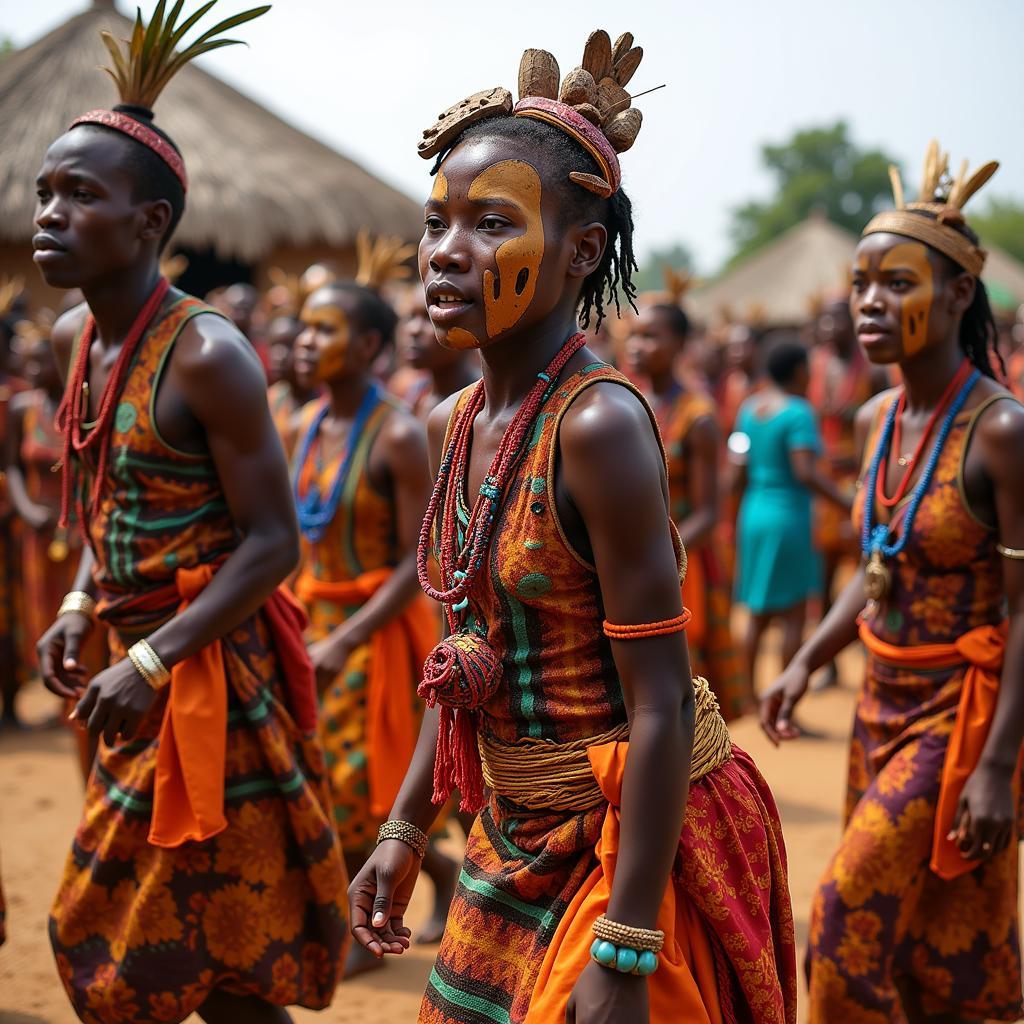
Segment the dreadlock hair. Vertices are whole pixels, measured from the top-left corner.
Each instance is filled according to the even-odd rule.
[[[351,281],[338,281],[325,284],[322,290],[336,294],[341,293],[353,300],[352,318],[357,329],[367,331],[376,331],[380,337],[380,352],[394,344],[395,333],[398,322],[398,317],[389,303],[382,298],[375,290]]]
[[[492,137],[526,142],[545,162],[558,186],[563,226],[593,222],[601,222],[608,231],[608,240],[599,265],[583,282],[577,305],[581,326],[588,327],[593,312],[598,329],[606,315],[606,303],[614,302],[617,315],[621,313],[620,297],[636,310],[636,290],[631,276],[638,268],[634,255],[632,205],[625,191],[621,188],[606,200],[568,180],[571,171],[600,176],[601,171],[592,157],[573,139],[555,126],[531,118],[502,116],[471,125],[440,152],[430,173],[436,174],[445,158],[459,143],[475,138]]]
[[[680,343],[685,342],[691,330],[690,319],[679,305],[672,303],[656,303],[649,308],[663,318],[672,334],[676,336]]]
[[[99,124],[87,123],[73,129],[86,128],[115,136],[124,141],[125,165],[134,181],[133,202],[164,200],[171,205],[171,216],[168,227],[160,243],[158,253],[163,253],[183,215],[186,201],[184,189],[179,179],[165,162],[147,146],[116,130]],[[180,150],[173,140],[153,122],[153,112],[145,107],[131,104],[119,104],[113,107],[113,111],[125,114],[143,123],[181,154]]]
[[[1006,367],[998,346],[998,331],[984,282],[977,277],[974,298],[962,317],[959,333],[959,345],[968,361],[986,376],[996,379],[996,366],[1005,379]],[[944,254],[938,253],[946,268],[948,277],[954,277],[965,272],[963,267]],[[966,223],[948,224],[969,239],[973,244],[978,245],[980,241],[977,235]],[[935,220],[936,216],[932,211],[915,209],[908,212]]]

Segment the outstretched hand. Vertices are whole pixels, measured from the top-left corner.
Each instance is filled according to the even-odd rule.
[[[376,957],[381,958],[387,954],[399,955],[409,948],[411,941],[411,930],[404,925],[404,918],[420,869],[420,860],[411,848],[399,840],[391,839],[378,845],[349,887],[350,918],[352,931],[356,940]]]

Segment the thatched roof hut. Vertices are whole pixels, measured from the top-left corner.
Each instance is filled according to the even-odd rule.
[[[291,270],[326,255],[347,262],[360,227],[413,240],[423,230],[419,208],[411,199],[387,185],[350,160],[302,132],[202,69],[189,65],[171,82],[159,104],[157,122],[173,137],[185,156],[190,178],[188,208],[175,237],[175,246],[242,264],[256,273],[277,262]],[[26,266],[35,197],[34,178],[46,147],[83,111],[114,102],[112,82],[96,68],[110,59],[98,35],[103,28],[119,38],[130,36],[131,22],[116,11],[113,0],[92,0],[92,5],[34,43],[0,61],[0,270],[22,271]],[[38,276],[33,270],[28,276],[34,287]]]
[[[727,312],[741,319],[752,310],[757,310],[759,325],[767,327],[800,325],[808,319],[815,299],[823,293],[833,293],[842,288],[858,241],[855,236],[819,215],[812,215],[757,251],[748,258],[687,297],[686,305],[701,321],[713,323]],[[988,256],[983,276],[994,306],[1004,311],[1024,303],[1024,263],[1002,250],[988,245]]]

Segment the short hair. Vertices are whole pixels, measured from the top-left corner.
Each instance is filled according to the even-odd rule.
[[[652,311],[658,313],[665,321],[670,331],[682,341],[688,337],[691,327],[689,318],[685,312],[679,305],[672,303],[658,303],[651,306]]]
[[[336,293],[341,292],[354,301],[354,314],[355,326],[360,330],[376,330],[380,336],[382,349],[393,344],[398,321],[398,317],[390,304],[371,288],[349,281],[340,281],[327,283],[322,290]]]
[[[772,347],[766,355],[766,368],[769,375],[776,384],[784,386],[792,382],[800,368],[808,366],[808,355],[806,349],[800,345],[789,341],[781,341]]]

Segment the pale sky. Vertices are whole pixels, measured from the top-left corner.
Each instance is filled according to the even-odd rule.
[[[202,59],[204,66],[417,199],[428,194],[427,164],[415,154],[415,142],[439,111],[477,90],[501,84],[515,92],[519,55],[528,46],[550,49],[564,73],[578,65],[589,29],[605,26],[613,38],[628,28],[646,55],[630,88],[637,91],[666,82],[669,87],[639,101],[646,119],[637,144],[623,158],[624,182],[636,208],[638,253],[680,240],[694,251],[701,271],[711,272],[730,252],[729,210],[771,190],[759,163],[759,144],[785,140],[795,129],[847,118],[858,143],[879,146],[903,161],[906,178],[914,189],[928,138],[938,136],[957,167],[963,155],[975,166],[994,157],[1003,165],[985,193],[1024,199],[1024,59],[1024,0],[859,0],[853,4],[836,0],[633,0],[627,3],[524,0],[503,3],[457,0],[431,5],[418,0],[277,0],[271,13],[237,31],[252,48],[228,48]],[[89,0],[0,0],[0,32],[22,46],[86,6]],[[246,0],[220,0],[224,16],[254,5]]]

